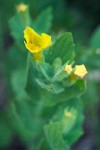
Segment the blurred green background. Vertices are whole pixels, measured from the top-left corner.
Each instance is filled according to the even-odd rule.
[[[2,112],[9,101],[8,95],[10,93],[8,89],[9,87],[6,83],[7,76],[6,73],[6,67],[7,59],[9,48],[13,45],[14,41],[14,40],[11,35],[10,31],[11,31],[9,24],[9,20],[16,14],[16,6],[21,3],[29,4],[30,14],[34,21],[41,13],[43,11],[49,7],[53,8],[52,9],[51,15],[53,16],[50,28],[48,32],[53,35],[58,35],[58,36],[64,32],[68,31],[73,33],[74,40],[76,44],[76,63],[85,63],[88,69],[89,73],[87,81],[87,91],[85,95],[83,97],[84,107],[85,105],[84,114],[85,114],[84,129],[85,133],[81,138],[72,148],[72,150],[100,150],[100,128],[99,130],[100,122],[99,120],[100,116],[100,104],[99,100],[100,96],[99,92],[100,90],[100,26],[99,28],[100,22],[100,1],[98,0],[86,0],[82,1],[78,0],[28,0],[30,1],[25,0],[21,1],[22,0],[7,0],[9,1],[0,0],[0,111]],[[6,148],[12,150],[22,149],[20,150],[25,149],[24,145],[21,143],[17,137],[16,136],[10,147]]]

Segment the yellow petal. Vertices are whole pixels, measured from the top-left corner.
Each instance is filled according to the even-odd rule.
[[[50,46],[52,44],[51,40],[51,36],[48,35],[44,33],[41,34],[43,45],[44,48]]]
[[[88,73],[84,65],[76,65],[75,68],[74,74],[81,78],[82,78]]]
[[[71,73],[72,71],[72,66],[71,65],[67,65],[65,66],[65,70],[67,73]]]
[[[47,35],[48,34],[43,33],[40,35],[35,32],[32,28],[28,27],[26,27],[26,29],[24,31],[24,37],[26,41],[25,44],[26,47],[30,52],[35,53],[39,52],[51,45],[51,36]]]

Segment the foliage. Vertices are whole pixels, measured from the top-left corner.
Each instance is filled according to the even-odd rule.
[[[40,14],[40,16],[33,21],[29,14],[29,10],[28,8],[23,12],[18,12],[15,16],[10,19],[9,24],[12,35],[14,39],[14,44],[10,48],[8,52],[7,69],[7,73],[9,81],[8,83],[10,87],[11,91],[10,101],[8,106],[6,109],[6,114],[2,114],[6,117],[2,124],[3,124],[2,132],[0,132],[0,136],[4,139],[4,144],[0,144],[1,147],[5,146],[9,143],[8,139],[13,136],[17,134],[21,140],[34,149],[41,149],[47,147],[50,149],[59,150],[64,150],[69,148],[83,133],[82,125],[83,121],[83,108],[80,96],[85,92],[86,88],[85,82],[83,79],[79,79],[72,81],[70,79],[70,74],[68,74],[63,71],[66,64],[73,64],[75,55],[74,48],[73,38],[71,33],[65,33],[55,41],[53,45],[42,53],[44,58],[42,61],[34,61],[32,54],[28,53],[25,49],[23,41],[23,30],[27,25],[35,28],[39,32],[48,32],[50,31],[52,16],[52,12],[51,8],[48,8]],[[9,125],[5,126],[7,119]],[[44,20],[45,24],[43,27],[43,21]],[[76,130],[76,126],[78,127]]]
[[[52,7],[45,8],[34,20],[31,15],[30,17],[29,11],[29,7],[23,12],[17,12],[16,15],[11,18],[9,22],[9,26],[12,38],[14,39],[13,44],[9,47],[5,70],[6,70],[7,79],[7,83],[10,90],[9,102],[7,106],[3,112],[0,112],[0,142],[0,148],[8,146],[12,141],[12,139],[16,134],[22,142],[30,149],[40,150],[44,149],[59,150],[69,150],[72,145],[80,138],[84,132],[82,127],[84,118],[83,112],[83,108],[85,108],[85,112],[89,115],[95,120],[96,113],[94,106],[97,101],[96,84],[93,77],[94,76],[88,75],[87,82],[87,91],[85,94],[86,88],[86,84],[84,79],[79,79],[71,80],[71,74],[64,73],[65,64],[86,64],[91,75],[93,70],[99,71],[100,65],[99,61],[100,55],[100,45],[99,41],[100,37],[100,28],[98,27],[94,32],[91,39],[87,46],[78,43],[74,44],[73,40],[72,33],[68,32],[59,34],[59,37],[51,31],[52,27],[55,31],[59,30],[62,23],[67,29],[72,29],[79,21],[79,20],[73,12],[68,9],[66,12],[65,9],[64,3],[60,1],[52,1],[53,10]],[[42,32],[49,33],[53,33],[53,45],[45,50],[43,53],[43,61],[39,62],[34,60],[33,55],[26,51],[24,44],[23,31],[27,25],[35,29],[39,34]],[[41,5],[41,1],[35,8],[32,4],[37,4],[38,1],[30,2],[31,13],[34,9],[34,17],[41,10],[48,5],[50,1],[44,0],[43,5]],[[80,42],[80,35],[83,37],[86,32],[86,28],[83,25],[81,30],[74,28],[73,33],[77,32],[77,37],[75,34],[75,39],[79,38],[78,39]],[[3,40],[3,34],[4,30],[0,30],[0,43],[1,41],[0,50],[4,49]],[[57,25],[59,19],[60,21],[59,26],[55,29]],[[53,16],[54,12],[54,26],[52,22]],[[65,11],[67,14],[64,18]],[[16,2],[12,1],[12,5]],[[79,24],[83,24],[81,20]],[[4,51],[0,51],[1,54]],[[58,14],[62,14],[63,18],[62,16]],[[82,95],[85,93],[84,97]],[[0,10],[3,12],[3,9]],[[58,9],[62,6],[62,8]],[[68,2],[67,5],[68,8]]]

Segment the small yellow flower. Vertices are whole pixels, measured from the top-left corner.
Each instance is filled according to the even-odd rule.
[[[43,33],[40,35],[35,32],[32,28],[28,27],[26,27],[26,29],[24,31],[24,37],[26,41],[25,44],[26,48],[32,53],[36,53],[40,52],[46,48],[51,45],[51,36],[47,35],[48,34]]]
[[[72,66],[71,65],[67,65],[65,66],[65,70],[67,73],[71,73],[72,71]]]
[[[16,8],[18,12],[21,12],[26,10],[28,6],[22,3],[23,4],[18,5]]]
[[[72,113],[70,112],[65,112],[65,117],[72,117]]]
[[[88,73],[84,65],[76,65],[75,68],[74,74],[81,78],[82,78]]]

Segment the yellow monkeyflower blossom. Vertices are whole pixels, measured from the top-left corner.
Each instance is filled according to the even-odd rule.
[[[72,71],[72,66],[71,65],[67,65],[65,66],[65,70],[67,73],[71,73]]]
[[[51,36],[47,35],[48,34],[43,33],[40,35],[35,32],[32,28],[28,27],[26,27],[26,29],[24,31],[24,37],[26,41],[25,44],[26,48],[32,53],[36,53],[40,52],[46,48],[51,45]]]
[[[22,3],[23,4],[18,5],[16,8],[18,12],[22,12],[26,10],[28,6]]]
[[[74,74],[81,78],[82,78],[88,73],[84,65],[76,65],[75,67]]]

